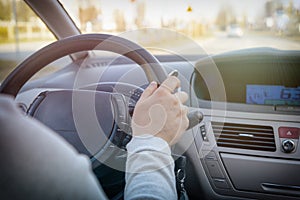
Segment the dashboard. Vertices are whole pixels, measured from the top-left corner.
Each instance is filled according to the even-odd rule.
[[[243,50],[212,56],[197,56],[188,61],[173,56],[157,56],[167,71],[177,69],[180,73],[179,78],[182,83],[182,90],[188,92],[190,98],[187,104],[192,109],[200,109],[204,117],[202,122],[187,132],[179,143],[173,147],[173,152],[185,154],[188,159],[186,188],[190,199],[281,199],[294,200],[300,198],[300,177],[298,173],[300,169],[300,152],[299,147],[300,125],[300,51],[283,51],[266,48],[255,49]],[[112,62],[107,58],[97,58],[74,62],[51,75],[30,82],[24,86],[16,100],[27,109],[31,107],[32,102],[43,92],[61,89],[72,89],[79,70],[83,70],[84,76],[88,79],[95,74],[100,75],[97,83],[118,82],[135,85],[144,88],[147,84],[147,79],[140,67],[123,57]],[[220,76],[213,74],[209,76],[204,73],[213,68],[217,70]],[[53,115],[53,120],[47,125],[55,129],[54,124],[58,123]],[[54,109],[65,110],[63,106]],[[220,87],[216,82],[220,78]],[[133,108],[135,100],[129,107]],[[72,140],[69,135],[67,140]],[[108,68],[106,63],[110,63]],[[72,134],[77,135],[76,131]]]

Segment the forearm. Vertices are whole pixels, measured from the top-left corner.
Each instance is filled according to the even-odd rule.
[[[157,137],[150,136],[146,137],[135,137],[127,146],[128,154],[126,166],[126,176],[125,199],[177,199],[176,187],[175,183],[174,164],[169,146],[163,139]]]

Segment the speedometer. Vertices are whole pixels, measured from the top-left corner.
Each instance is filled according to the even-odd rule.
[[[249,104],[273,105],[293,105],[300,106],[300,86],[294,88],[290,87],[281,86],[275,85],[247,85],[246,92],[246,103]]]

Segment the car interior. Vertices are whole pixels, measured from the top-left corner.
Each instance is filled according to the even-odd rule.
[[[161,84],[171,71],[177,70],[181,85],[180,89],[189,95],[188,101],[190,126],[178,143],[171,147],[172,153],[186,156],[186,175],[184,183],[189,199],[216,199],[220,200],[233,199],[293,200],[300,199],[300,151],[298,146],[300,133],[300,49],[276,48],[269,46],[246,48],[241,45],[239,49],[215,53],[208,53],[191,38],[172,30],[160,28],[143,29],[118,35],[108,32],[86,33],[79,28],[68,9],[68,5],[63,1],[53,0],[25,0],[26,4],[45,24],[57,40],[33,53],[17,65],[11,73],[1,82],[0,93],[12,95],[24,114],[38,120],[61,136],[81,153],[87,155],[92,163],[93,171],[108,198],[113,199],[123,199],[125,180],[126,144],[131,140],[130,120],[139,97],[150,82],[154,80]],[[151,51],[136,40],[140,35],[145,42],[150,34],[166,36],[170,43],[184,37],[184,43],[177,43],[178,50],[165,48],[168,54],[158,53],[163,50],[158,48]],[[63,58],[69,62],[58,62],[59,68],[41,77],[33,76],[41,70]],[[245,30],[243,36],[229,39],[241,41],[248,35]],[[181,49],[189,45],[193,47],[187,53]],[[196,12],[196,5],[188,12]],[[127,1],[132,4],[140,1]],[[87,22],[86,29],[90,26]],[[298,9],[299,26],[300,22]]]

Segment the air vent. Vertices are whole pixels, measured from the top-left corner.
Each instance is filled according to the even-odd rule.
[[[273,128],[269,126],[254,125],[242,124],[228,123],[212,122],[212,126],[213,130],[218,146],[223,147],[237,148],[244,149],[256,150],[267,151],[276,151]]]

